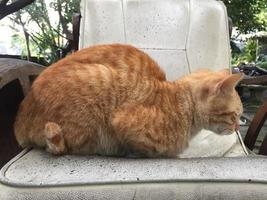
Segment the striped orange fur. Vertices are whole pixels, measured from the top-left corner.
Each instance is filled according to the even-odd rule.
[[[200,130],[204,128],[212,130],[219,134],[227,134],[233,131],[237,126],[239,117],[242,112],[242,106],[239,98],[234,88],[243,75],[231,75],[224,71],[219,72],[201,71],[186,76],[174,82],[167,81],[165,75],[156,62],[143,52],[131,46],[115,44],[113,45],[100,45],[81,50],[61,60],[44,70],[34,82],[30,91],[21,104],[15,123],[15,133],[18,143],[23,147],[33,146],[46,148],[46,150],[54,154],[62,154],[66,153],[79,154],[124,155],[131,153],[151,157],[157,157],[161,156],[174,157],[186,148],[190,139]]]

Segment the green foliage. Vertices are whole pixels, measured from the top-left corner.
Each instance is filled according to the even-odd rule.
[[[249,39],[246,43],[246,45],[244,51],[244,57],[247,62],[252,62],[256,60],[256,54],[257,44],[255,40],[253,39]]]
[[[257,66],[262,68],[266,70],[267,70],[267,55],[264,55],[261,57],[260,58],[256,64]]]
[[[257,30],[266,30],[267,24],[266,14],[267,10],[267,0],[245,0],[247,1],[241,0],[223,0],[223,1],[227,8],[228,14],[232,19],[233,21],[234,26],[236,26],[240,32],[245,34],[247,33],[254,32]]]
[[[223,0],[224,4],[226,5],[229,17],[232,19],[234,27],[237,27],[238,34],[233,37],[237,37],[240,34],[256,33],[258,31],[267,31],[267,0]],[[257,45],[255,39],[252,38],[245,41],[245,48],[240,53],[233,41],[231,41],[232,55],[232,64],[237,65],[242,62],[245,63],[252,62],[256,62],[256,53]]]
[[[241,53],[233,53],[232,56],[232,64],[235,65],[239,65],[240,63],[244,63],[255,62],[256,60],[256,55],[257,43],[255,39],[250,39],[246,41],[245,47]]]
[[[267,62],[260,62],[256,64],[258,65],[256,66],[258,66],[266,70],[267,70]]]
[[[23,28],[25,35],[29,35],[29,42],[28,46],[31,51],[35,48],[36,49],[37,56],[43,56],[48,64],[52,63],[56,61],[60,58],[60,52],[65,48],[66,44],[71,36],[70,28],[73,13],[79,11],[80,0],[53,0],[48,4],[42,0],[35,0],[35,2],[14,14],[11,18],[15,25],[20,26]],[[58,19],[59,20],[52,19],[51,20],[51,16]]]
[[[56,0],[58,1],[53,1],[50,3],[50,7],[52,7],[55,11],[60,12],[61,12],[63,16],[67,23],[71,23],[72,19],[72,16],[74,12],[80,12],[80,0]]]

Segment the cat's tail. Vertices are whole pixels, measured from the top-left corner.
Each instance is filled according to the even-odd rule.
[[[52,122],[49,122],[45,124],[45,128],[44,133],[47,146],[47,151],[52,153],[53,154],[57,155],[64,154],[67,150],[64,139],[61,127],[56,123]]]

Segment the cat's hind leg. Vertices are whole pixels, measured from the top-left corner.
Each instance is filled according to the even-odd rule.
[[[58,155],[62,154],[66,152],[66,148],[65,143],[63,136],[61,127],[57,124],[53,122],[50,122],[46,123],[44,132],[45,136],[46,143],[47,147],[46,150],[51,153],[57,155]]]

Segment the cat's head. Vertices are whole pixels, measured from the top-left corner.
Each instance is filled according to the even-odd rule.
[[[239,81],[243,78],[243,74],[230,74],[228,70],[224,70],[219,72],[203,71],[197,72],[192,76],[196,85],[193,86],[196,100],[196,105],[199,116],[198,117],[202,124],[203,128],[210,130],[218,134],[224,135],[232,133],[239,128],[239,120],[243,110],[242,104],[240,99],[235,89],[235,88]]]

